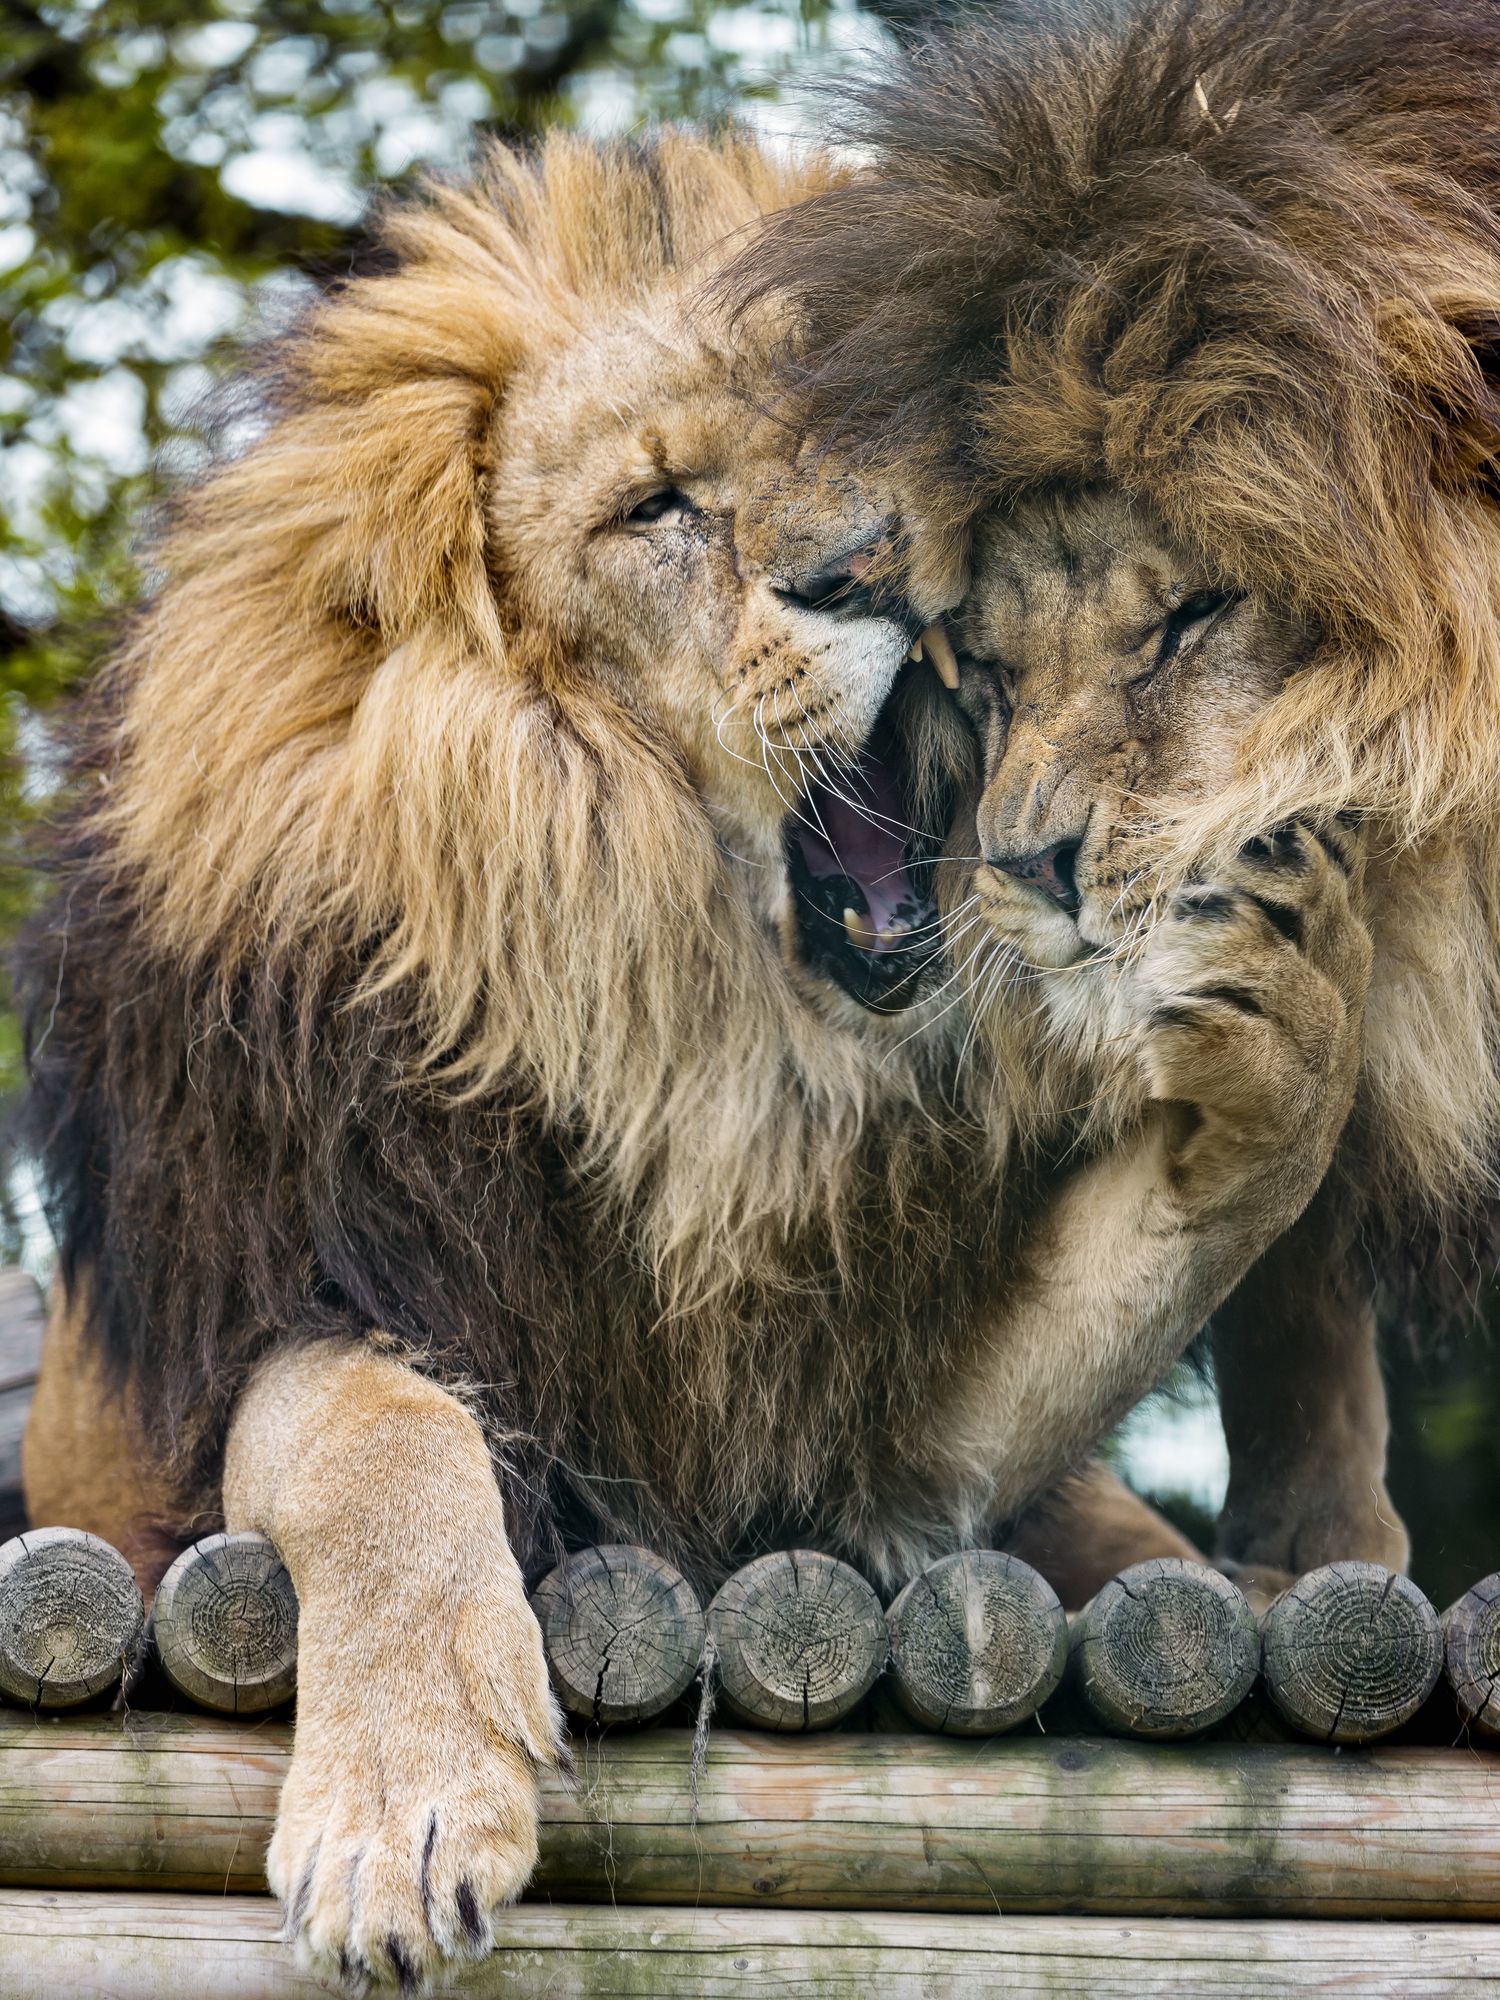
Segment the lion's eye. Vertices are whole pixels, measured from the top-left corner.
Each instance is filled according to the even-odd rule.
[[[644,496],[630,507],[621,517],[622,525],[633,527],[650,525],[679,518],[691,509],[691,503],[681,490],[672,486],[666,486]]]
[[[1159,669],[1175,656],[1185,640],[1206,628],[1225,610],[1238,600],[1238,593],[1226,590],[1198,592],[1185,598],[1168,616],[1161,628],[1161,635],[1153,670]]]

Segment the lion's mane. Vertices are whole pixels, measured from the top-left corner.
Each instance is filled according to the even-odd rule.
[[[1368,817],[1376,863],[1376,965],[1359,1117],[1362,1188],[1398,1238],[1419,1219],[1472,1222],[1494,1190],[1500,1092],[1500,22],[1490,0],[1087,0],[1052,8],[1001,0],[957,31],[920,42],[870,75],[846,104],[851,131],[874,153],[876,172],[780,217],[728,281],[739,298],[778,289],[806,312],[815,369],[800,382],[826,425],[928,470],[934,506],[1002,505],[1036,491],[1108,484],[1142,500],[1228,583],[1294,608],[1324,634],[1313,660],[1263,713],[1232,792],[1177,823],[1179,863],[1303,809],[1354,809]]]
[[[160,584],[72,723],[75,799],[55,830],[52,897],[22,947],[31,1088],[28,1118],[69,1285],[196,1507],[211,1515],[228,1412],[257,1357],[289,1338],[376,1336],[470,1394],[495,1435],[518,1553],[535,1564],[566,1530],[649,1535],[708,1573],[763,1534],[803,1532],[815,1503],[834,1507],[817,1531],[899,1566],[881,1453],[930,1402],[930,1383],[972,1323],[994,1231],[980,1121],[929,1113],[949,1085],[923,1054],[829,1031],[793,992],[772,944],[725,885],[725,858],[677,757],[571,656],[566,603],[538,602],[525,575],[497,575],[485,530],[483,445],[514,376],[594,320],[694,278],[709,247],[830,174],[775,166],[749,142],[673,135],[631,150],[555,136],[530,160],[497,149],[475,185],[393,208],[379,231],[386,270],[345,284],[266,357],[250,400],[257,437],[178,502],[156,557]]]

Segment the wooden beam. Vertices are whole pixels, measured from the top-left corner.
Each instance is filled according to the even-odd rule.
[[[538,1583],[531,1597],[557,1697],[570,1715],[594,1726],[650,1721],[684,1695],[701,1667],[705,1637],[704,1615],[696,1594],[677,1569],[651,1551],[637,1546],[613,1544],[586,1548],[568,1557]]]
[[[888,1610],[891,1684],[906,1715],[925,1727],[956,1735],[992,1735],[1014,1728],[1031,1716],[1056,1688],[1068,1657],[1067,1623],[1057,1596],[1041,1576],[1021,1559],[991,1549],[956,1553],[933,1563],[901,1591]]]
[[[246,1715],[261,1713],[289,1700],[295,1688],[298,1606],[290,1577],[269,1538],[255,1532],[205,1536],[179,1555],[162,1578],[153,1602],[149,1627],[155,1652],[169,1681],[181,1694],[218,1713]]]
[[[1181,1558],[1154,1558],[1132,1566],[1106,1584],[1073,1621],[1071,1659],[1072,1683],[1094,1717],[1112,1731],[1151,1740],[1183,1739],[1199,1733],[1231,1714],[1251,1691],[1259,1672],[1261,1640],[1256,1617],[1238,1588],[1219,1572]]]
[[[850,1713],[866,1695],[886,1665],[888,1630],[880,1603],[869,1583],[849,1565],[823,1553],[795,1549],[764,1555],[741,1568],[724,1583],[708,1607],[707,1618],[719,1689],[729,1713],[747,1723],[772,1730],[801,1731],[827,1729]]]
[[[1460,1717],[1481,1740],[1500,1741],[1500,1573],[1494,1573],[1477,1584],[1443,1614],[1444,1668]]]
[[[1410,1579],[1375,1564],[1343,1560],[1304,1575],[1269,1606],[1263,1621],[1262,1669],[1267,1690],[1279,1711],[1296,1729],[1320,1742],[1344,1745],[1373,1742],[1413,1718],[1431,1693],[1443,1668],[1443,1643],[1439,1619],[1427,1598]]]
[[[1117,1739],[1010,1737],[986,1743],[931,1736],[839,1734],[809,1739],[713,1729],[694,1813],[689,1731],[657,1730],[575,1745],[575,1780],[546,1780],[538,1893],[561,1900],[678,1901],[760,1906],[1054,1913],[1500,1919],[1500,1772],[1488,1753],[1401,1747],[1329,1753],[1318,1746],[1222,1743],[1150,1746]],[[287,1725],[184,1716],[31,1716],[0,1712],[0,1882],[11,1886],[259,1889],[290,1738]]]
[[[141,1594],[130,1566],[110,1544],[76,1529],[54,1527],[27,1531],[0,1546],[0,1695],[11,1701],[44,1708],[66,1708],[90,1700],[118,1682],[139,1651],[145,1616]]]
[[[497,1916],[497,1948],[486,1960],[434,1985],[434,2000],[565,1993],[575,2000],[739,2000],[800,1995],[813,2000],[973,2000],[974,1995],[1002,1991],[1013,2000],[1077,2000],[1078,1995],[1263,2000],[1268,1991],[1360,1995],[1361,2000],[1459,2000],[1500,1983],[1500,1933],[1488,1926],[1324,1923],[1158,1920],[1122,1925],[1107,1920],[751,1911],[667,1908],[612,1909],[563,1905],[519,1907]],[[230,2000],[309,2000],[330,1988],[297,1968],[277,1935],[280,1913],[267,1898],[67,1894],[0,1891],[0,1990],[66,2000],[159,2000],[163,1994],[212,1993]]]

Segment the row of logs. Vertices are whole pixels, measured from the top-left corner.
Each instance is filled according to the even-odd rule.
[[[1010,1731],[1042,1710],[1141,1739],[1190,1738],[1225,1722],[1260,1684],[1281,1721],[1297,1733],[1334,1744],[1372,1742],[1409,1722],[1445,1676],[1462,1726],[1500,1741],[1500,1573],[1483,1580],[1441,1618],[1411,1580],[1371,1564],[1339,1562],[1304,1576],[1258,1620],[1236,1585],[1214,1570],[1175,1559],[1155,1559],[1125,1570],[1069,1621],[1049,1585],[1023,1561],[993,1550],[970,1550],[935,1561],[900,1592],[887,1611],[860,1574],[830,1556],[796,1550],[765,1555],[733,1574],[705,1609],[682,1575],[648,1549],[594,1546],[569,1557],[537,1585],[532,1597],[559,1700],[575,1719],[594,1726],[651,1721],[679,1704],[707,1665],[723,1706],[741,1723],[781,1730],[823,1729],[852,1714],[882,1678],[903,1715],[926,1729],[971,1737]],[[225,1714],[261,1713],[289,1700],[295,1685],[298,1604],[275,1548],[258,1534],[210,1535],[181,1554],[162,1580],[148,1619],[131,1568],[108,1543],[73,1529],[28,1531],[0,1547],[0,1696],[28,1707],[68,1709],[104,1695],[125,1675],[148,1687],[154,1673],[194,1704]]]

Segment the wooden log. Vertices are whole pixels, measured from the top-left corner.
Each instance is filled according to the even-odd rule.
[[[1491,1929],[1461,1924],[1363,1926],[1356,1924],[1157,1920],[1123,1926],[1095,1918],[981,1916],[532,1905],[497,1912],[495,1949],[485,1960],[436,1981],[433,2000],[550,1994],[593,2000],[649,1995],[655,2000],[778,2000],[792,1994],[828,2000],[962,2000],[1000,1991],[1017,2000],[1171,1996],[1171,2000],[1263,2000],[1268,1992],[1359,1994],[1362,2000],[1468,2000],[1500,1981],[1500,1939]],[[0,1990],[62,2000],[159,2000],[162,1995],[214,1994],[217,2000],[309,2000],[329,1992],[328,1982],[298,1968],[279,1936],[280,1911],[268,1898],[0,1891]]]
[[[25,1532],[0,1546],[0,1696],[28,1706],[63,1708],[87,1701],[117,1682],[140,1647],[145,1609],[131,1567],[117,1551],[98,1538],[74,1529],[56,1527]]]
[[[829,1556],[807,1551],[781,1551],[754,1560],[727,1580],[710,1604],[707,1616],[719,1688],[731,1713],[749,1724],[777,1730],[813,1730],[829,1727],[851,1711],[871,1688],[885,1664],[888,1642],[885,1619],[874,1591],[855,1570]]]
[[[718,1728],[711,1733],[693,1804],[690,1731],[649,1729],[579,1743],[575,1778],[544,1777],[541,1858],[534,1893],[561,1901],[730,1904],[759,1907],[1154,1915],[1500,1920],[1500,1828],[1494,1762],[1471,1749],[1379,1748],[1333,1756],[1307,1743],[1151,1745],[1120,1739],[1001,1738],[985,1743],[928,1735],[828,1734],[816,1740]],[[236,1723],[204,1715],[32,1715],[0,1711],[0,1883],[41,1888],[154,1886],[221,1893],[259,1888],[292,1733],[284,1722]]]
[[[1169,1556],[1135,1564],[1110,1581],[1073,1621],[1071,1659],[1074,1682],[1089,1711],[1111,1731],[1145,1739],[1167,1740],[1191,1737],[1221,1721],[1241,1703],[1254,1685],[1259,1667],[1260,1631],[1250,1605],[1229,1578],[1200,1564]]]
[[[1443,1645],[1438,1617],[1424,1594],[1407,1578],[1374,1564],[1346,1561],[1325,1566],[1301,1578],[1274,1602],[1264,1617],[1262,1665],[1267,1690],[1285,1718],[1306,1735],[1331,1743],[1351,1744],[1375,1741],[1413,1717],[1432,1691],[1442,1669]]]
[[[272,1543],[264,1535],[250,1532],[207,1536],[180,1554],[163,1577],[152,1606],[150,1629],[156,1655],[169,1681],[182,1695],[210,1710],[230,1714],[255,1714],[275,1707],[292,1697],[296,1679],[297,1603],[291,1580]]]
[[[1500,1740],[1500,1571],[1482,1580],[1446,1611],[1441,1620],[1444,1644],[1444,1671],[1462,1722],[1483,1740]]]
[[[706,1625],[697,1594],[673,1566],[644,1547],[603,1544],[572,1555],[540,1581],[532,1596],[555,1689],[568,1714],[594,1725],[646,1722],[660,1714],[684,1694],[702,1665]]]
[[[955,1735],[991,1735],[1011,1729],[1034,1714],[1058,1684],[1068,1656],[1067,1621],[1055,1592],[1035,1570],[1018,1558],[992,1549],[959,1552],[933,1563],[902,1590],[887,1611],[892,1685],[904,1711],[921,1725]]]

